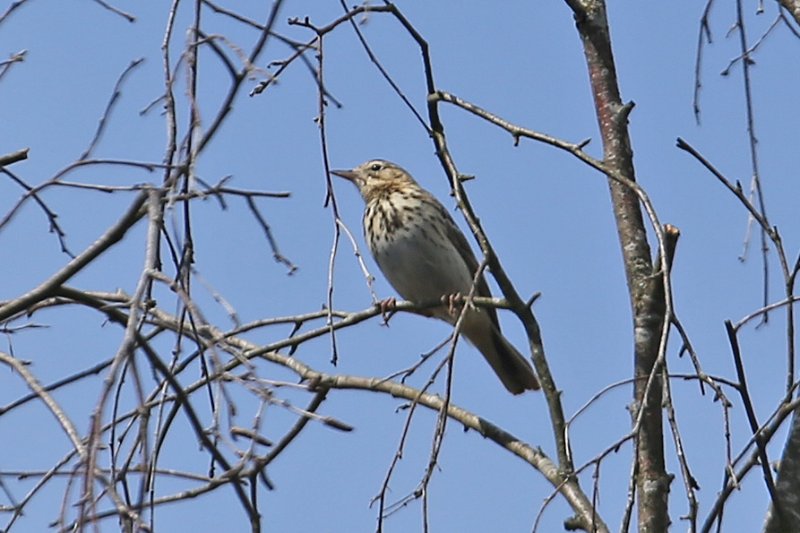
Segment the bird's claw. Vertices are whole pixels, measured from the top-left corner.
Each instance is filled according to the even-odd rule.
[[[378,305],[380,309],[383,320],[384,325],[388,325],[388,321],[393,315],[396,311],[396,298],[390,297],[379,302]]]
[[[458,293],[451,294],[442,296],[442,302],[447,305],[448,312],[450,316],[454,317],[458,315],[458,308],[461,304],[463,300],[462,294]]]

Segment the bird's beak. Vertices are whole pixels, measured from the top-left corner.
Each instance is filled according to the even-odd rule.
[[[360,191],[365,184],[365,180],[363,174],[356,169],[352,170],[331,170],[331,174],[338,176],[347,180],[354,184]]]
[[[356,183],[358,176],[358,172],[351,170],[331,170],[330,173],[343,178],[354,183]]]

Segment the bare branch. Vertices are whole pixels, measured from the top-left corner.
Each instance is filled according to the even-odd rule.
[[[29,150],[28,148],[26,148],[1,156],[0,157],[0,167],[4,167],[8,165],[27,159]]]

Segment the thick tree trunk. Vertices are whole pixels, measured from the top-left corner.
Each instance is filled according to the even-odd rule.
[[[664,289],[654,267],[638,196],[628,183],[636,181],[627,125],[631,106],[623,104],[618,86],[604,2],[597,0],[566,0],[573,10],[584,49],[604,151],[604,160],[609,176],[609,185],[625,268],[633,317],[634,335],[634,400],[632,412],[634,426],[641,419],[635,441],[637,470],[636,483],[639,532],[664,532],[669,527],[668,500],[670,479],[665,470],[661,400],[662,386],[657,364],[665,311]]]

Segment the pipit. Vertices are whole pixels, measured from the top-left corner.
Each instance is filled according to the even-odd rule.
[[[333,174],[349,180],[357,187],[366,204],[363,220],[364,235],[374,259],[389,282],[402,297],[414,303],[422,304],[470,294],[479,265],[465,237],[441,203],[417,183],[408,172],[393,163],[382,160],[371,160],[351,170],[333,170]],[[539,389],[540,385],[529,363],[501,333],[495,308],[468,308],[461,325],[461,334],[480,351],[506,388],[513,394]],[[426,311],[430,315],[454,325],[459,315],[451,306],[442,305]],[[482,274],[476,281],[475,296],[492,297],[487,283]]]

